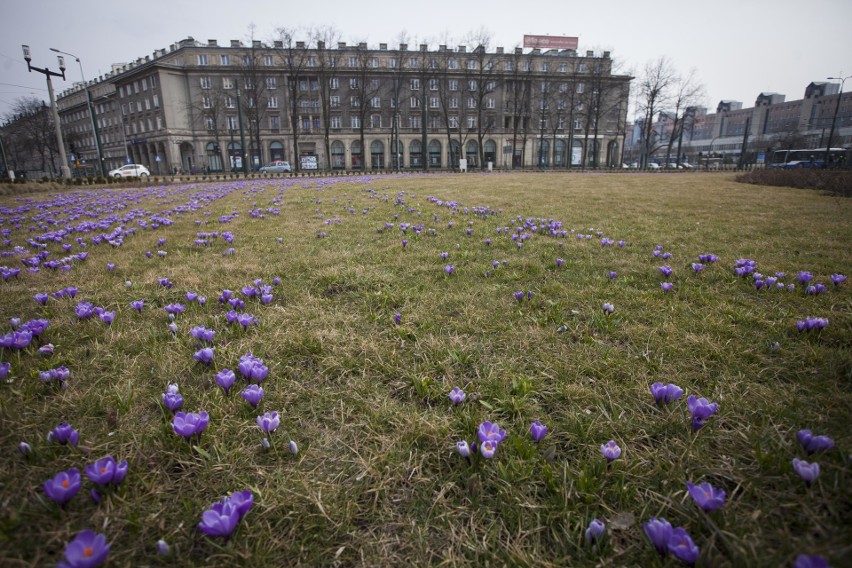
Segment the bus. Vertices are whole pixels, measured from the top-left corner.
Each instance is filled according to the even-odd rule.
[[[826,149],[808,149],[778,150],[774,152],[768,166],[772,168],[816,168],[835,167],[842,164],[846,160],[847,150],[843,148],[830,148],[828,151],[828,160],[826,160]]]

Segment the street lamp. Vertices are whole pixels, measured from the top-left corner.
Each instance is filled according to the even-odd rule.
[[[65,70],[64,59],[61,55],[57,57],[60,70],[60,73],[53,72],[46,68],[33,67],[31,64],[31,55],[29,45],[22,45],[23,54],[28,67],[29,72],[35,71],[44,74],[46,78],[57,140],[58,148],[60,154],[62,177],[69,180],[71,176],[66,155],[55,97],[51,79],[51,76],[62,77],[65,81]]]
[[[827,80],[839,80],[841,81],[831,125],[826,150],[825,163],[827,168],[830,158],[831,144],[835,129],[836,121],[842,96],[843,88],[846,79],[852,78],[852,75],[845,77],[828,77]]]
[[[92,99],[83,71],[82,64],[80,58],[73,54],[59,50],[55,48],[48,48],[54,52],[64,54],[74,58],[79,65],[82,79],[86,93],[87,105],[89,112],[90,120],[94,137],[99,167],[98,169],[102,177],[106,177],[103,161],[101,144],[99,134],[97,127]]]

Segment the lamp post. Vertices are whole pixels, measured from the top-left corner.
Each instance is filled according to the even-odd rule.
[[[103,160],[101,143],[95,117],[93,102],[84,74],[80,58],[73,54],[59,50],[55,48],[48,48],[54,52],[63,54],[74,58],[80,67],[81,76],[86,94],[87,105],[95,143],[97,156],[99,165],[98,170],[102,177],[106,177]]]
[[[852,75],[845,77],[828,77],[829,80],[839,80],[841,81],[831,125],[828,138],[826,149],[825,163],[827,168],[830,158],[830,154],[831,144],[835,129],[836,121],[842,96],[843,88],[846,79],[852,78]]]
[[[71,176],[66,155],[55,97],[51,79],[51,76],[62,77],[65,81],[65,70],[64,59],[61,55],[57,57],[60,70],[60,73],[53,72],[46,68],[33,67],[31,64],[31,57],[29,45],[22,45],[23,54],[28,67],[29,72],[35,71],[44,74],[46,78],[57,140],[58,148],[60,155],[61,164],[60,168],[64,179],[70,179]]]

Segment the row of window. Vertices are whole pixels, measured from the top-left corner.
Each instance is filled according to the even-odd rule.
[[[126,115],[138,112],[149,111],[153,109],[159,109],[160,107],[159,96],[155,94],[149,99],[149,98],[129,102],[121,105],[122,114]]]
[[[153,91],[158,85],[157,75],[150,75],[150,76],[142,78],[126,85],[123,85],[118,88],[119,98],[123,98],[132,94],[137,94],[141,92],[146,92],[150,86]]]
[[[376,69],[381,67],[396,69],[406,66],[410,69],[418,69],[424,62],[429,69],[441,69],[441,60],[435,57],[424,60],[416,56],[401,59],[393,56],[380,58],[371,56],[365,59],[355,55],[345,57],[329,56],[327,63],[329,67],[338,68],[345,61],[349,68],[358,69],[365,67]],[[219,64],[225,66],[241,61],[243,65],[252,65],[252,55],[244,54],[241,59],[233,58],[228,54],[210,56],[206,54],[197,54],[198,66],[205,66],[216,63],[217,59]],[[292,68],[300,67],[317,68],[320,61],[313,55],[307,55],[302,58],[289,57],[283,60]],[[539,61],[537,70],[534,61],[526,59],[520,62],[519,70],[526,72],[538,71],[547,72],[551,70],[551,61]],[[272,54],[264,54],[256,61],[264,66],[271,67],[275,65],[275,60]],[[478,70],[480,66],[480,59],[468,59],[462,63],[467,70]],[[445,61],[447,69],[454,70],[461,68],[459,60],[451,57]],[[514,61],[510,59],[501,61],[503,71],[515,71]],[[483,69],[494,70],[498,64],[493,58],[482,62]],[[569,73],[569,63],[560,61],[556,70],[561,73]],[[577,62],[576,73],[585,73],[587,69],[586,62]],[[593,68],[597,74],[601,69],[601,63],[594,63]]]

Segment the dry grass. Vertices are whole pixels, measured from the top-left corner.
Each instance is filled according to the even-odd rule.
[[[182,565],[330,565],[334,566],[465,565],[652,565],[656,556],[641,528],[650,515],[686,527],[702,551],[701,564],[716,566],[778,566],[801,553],[821,553],[839,565],[852,551],[848,463],[852,368],[852,308],[848,283],[833,290],[828,275],[850,271],[852,203],[805,191],[742,185],[720,174],[494,174],[233,182],[136,190],[98,190],[98,197],[140,198],[148,219],[221,188],[228,194],[191,212],[169,213],[175,224],[130,235],[119,249],[90,243],[94,233],[68,235],[88,241],[89,259],[65,273],[45,270],[0,283],[0,320],[50,318],[45,340],[57,345],[54,357],[2,351],[0,360],[12,363],[12,374],[0,392],[0,436],[9,456],[0,467],[0,557],[4,566],[52,564],[61,558],[63,546],[80,529],[103,531],[111,542],[110,565],[159,565],[153,546],[162,537]],[[40,484],[60,470],[85,465],[107,454],[130,461],[130,473],[119,491],[96,506],[82,490],[63,511],[44,496]],[[250,351],[264,359],[270,370],[260,411],[280,410],[283,420],[270,452],[262,451],[254,411],[233,391],[226,399],[212,377]],[[196,528],[203,510],[222,495],[246,487],[255,493],[255,506],[228,544],[206,538]],[[811,271],[832,289],[821,295],[760,291],[731,272],[737,258],[755,258],[762,273]],[[245,332],[226,326],[218,292],[281,276],[271,305],[245,300],[260,324]],[[170,382],[179,382],[187,411],[207,410],[212,420],[198,451],[175,436],[158,398]],[[675,382],[688,392],[720,403],[720,412],[697,434],[690,432],[685,397],[668,409],[654,406],[647,387],[654,381]],[[804,457],[794,438],[801,427],[833,436],[839,448],[818,456],[823,475],[810,489],[791,470],[792,457]],[[476,427],[482,420],[496,421],[510,433],[494,459],[468,463],[453,452],[457,439],[474,440]],[[593,235],[591,240],[535,234],[520,248],[497,228],[511,226],[519,217],[562,221],[565,229]],[[684,483],[707,480],[729,493],[723,510],[706,515],[687,496]],[[217,330],[213,369],[195,363],[189,329],[196,324]],[[191,306],[177,318],[178,335],[169,334],[164,306],[191,290],[208,296],[206,307]],[[119,311],[113,326],[73,320],[73,306],[82,299]],[[79,429],[84,452],[46,443],[44,434],[62,420]],[[601,551],[584,545],[582,532],[595,516],[607,521],[608,540]],[[73,373],[66,391],[39,383],[36,372],[63,364]],[[797,334],[794,322],[807,316],[830,317],[831,325],[819,335]],[[15,227],[7,210],[2,217],[11,245],[27,246],[29,219]],[[35,304],[32,294],[78,285],[79,297]],[[192,244],[198,231],[233,231],[233,246],[219,238],[207,249]],[[612,438],[624,449],[624,457],[607,467],[597,448]],[[698,254],[713,252],[722,260],[697,275],[689,267]],[[551,431],[538,447],[527,432],[534,419],[546,423]],[[671,265],[674,293],[662,294],[657,266]],[[446,395],[456,385],[469,393],[466,403],[454,408]],[[21,439],[35,448],[28,461],[11,455]],[[657,244],[674,255],[667,262],[650,255]],[[601,247],[597,232],[627,245]],[[459,202],[458,210],[434,204],[428,197]],[[471,210],[478,205],[500,212],[484,218]],[[128,306],[135,298],[147,302],[141,315]],[[285,451],[288,438],[299,443],[298,457]],[[515,301],[516,290],[533,291],[532,300]],[[397,225],[425,225],[419,237]],[[176,283],[171,291],[156,285],[161,276]],[[604,301],[617,306],[610,318],[600,311]],[[226,225],[216,221],[235,210],[240,214]],[[66,254],[50,243],[51,259]],[[87,192],[70,194],[85,204]]]

